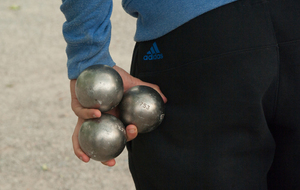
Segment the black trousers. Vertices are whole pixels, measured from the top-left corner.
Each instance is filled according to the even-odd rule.
[[[221,7],[204,14],[192,20],[164,36],[155,40],[137,43],[134,51],[131,74],[145,81],[157,84],[168,99],[166,106],[166,115],[162,124],[152,132],[140,135],[127,145],[129,156],[129,165],[137,190],[165,190],[170,189],[203,190],[300,190],[300,0],[242,0]]]

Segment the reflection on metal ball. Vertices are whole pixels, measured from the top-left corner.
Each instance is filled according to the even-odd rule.
[[[111,67],[104,65],[94,65],[89,67],[82,72],[77,79],[76,83],[75,88],[76,95],[78,100],[83,107],[90,108],[96,108],[103,112],[109,111],[118,105],[122,98],[124,89],[123,86],[123,82],[121,76]]]
[[[126,138],[126,132],[125,128],[123,124],[119,119],[112,115],[103,113],[100,118],[87,120],[83,123],[79,132],[78,138],[81,149],[92,159],[99,161],[107,161],[117,157],[124,150],[127,139]]]
[[[120,119],[125,125],[132,124],[136,125],[139,133],[146,133],[151,131],[158,127],[162,122],[165,115],[164,111],[165,107],[163,100],[158,92],[152,88],[147,86],[134,86],[124,93],[122,101],[119,105],[120,111]]]

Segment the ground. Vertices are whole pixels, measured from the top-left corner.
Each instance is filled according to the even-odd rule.
[[[66,44],[62,35],[62,25],[65,20],[64,16],[60,11],[61,0],[1,0],[0,5],[0,74],[1,78],[0,85],[0,166],[0,190],[75,190],[90,189],[113,190],[133,190],[134,186],[128,167],[128,162],[126,149],[117,159],[117,165],[111,168],[103,165],[99,162],[91,161],[87,164],[80,161],[73,153],[71,137],[76,122],[76,118],[70,107],[69,82],[67,75],[65,48]],[[128,71],[130,66],[131,56],[134,44],[133,38],[135,27],[135,19],[126,14],[122,9],[119,0],[114,0],[114,9],[112,17],[112,41],[110,46],[112,57],[118,65]]]

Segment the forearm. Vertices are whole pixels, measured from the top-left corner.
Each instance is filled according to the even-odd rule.
[[[96,64],[103,64],[111,66],[115,65],[109,53],[109,48],[111,33],[111,27],[110,18],[112,10],[112,0],[62,0],[61,10],[66,17],[66,21],[63,26],[63,34],[67,44],[66,52],[68,59],[67,65],[68,67],[68,75],[70,79],[76,79],[83,70],[89,66]]]

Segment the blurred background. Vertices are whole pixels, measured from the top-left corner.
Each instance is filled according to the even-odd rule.
[[[118,164],[111,168],[103,165],[99,162],[93,161],[86,163],[81,162],[73,153],[71,137],[76,122],[76,118],[70,107],[69,82],[67,75],[65,48],[66,44],[62,35],[62,25],[65,20],[64,16],[60,11],[61,0],[0,0],[0,7],[0,122],[0,190],[77,190],[87,189],[116,190],[133,190],[134,186],[128,167],[128,162],[126,149],[116,160]],[[121,0],[114,0],[114,8],[112,18],[112,40],[110,48],[113,59],[121,67],[129,71],[131,56],[134,44],[133,39],[135,27],[135,19],[126,14],[121,7]]]

